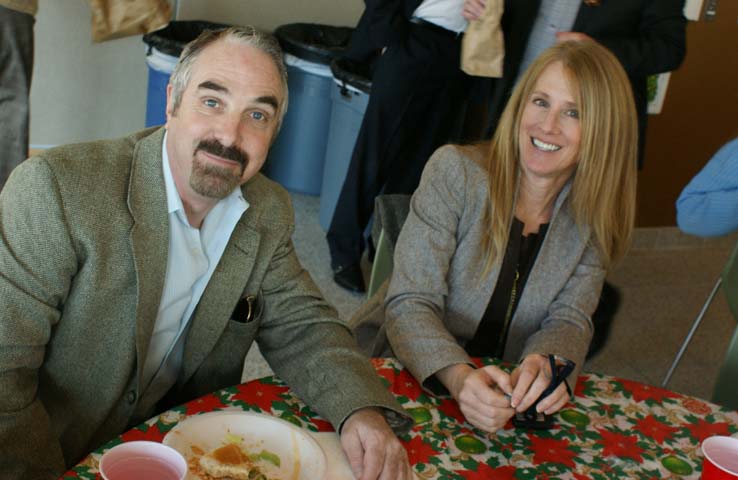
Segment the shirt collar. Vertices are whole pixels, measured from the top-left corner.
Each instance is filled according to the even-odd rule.
[[[173,178],[169,161],[166,145],[168,132],[165,132],[162,144],[162,165],[166,191],[167,201],[167,209],[168,213],[178,212],[186,218],[182,201]],[[240,187],[236,187],[230,194],[219,202],[224,202],[230,207],[240,208],[243,212],[250,206],[243,196],[242,191]]]

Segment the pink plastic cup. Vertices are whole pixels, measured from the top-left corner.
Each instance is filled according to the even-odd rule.
[[[726,436],[713,436],[706,439],[702,442],[702,451],[704,455],[702,477],[703,480],[734,480],[738,479],[738,438]]]
[[[187,465],[183,456],[172,448],[157,442],[143,441],[134,441],[120,444],[105,452],[100,460],[99,469],[104,480],[183,480],[187,472]]]

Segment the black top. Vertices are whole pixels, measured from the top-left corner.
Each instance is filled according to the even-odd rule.
[[[509,328],[510,321],[514,314],[528,277],[547,232],[548,224],[541,224],[538,233],[532,233],[527,236],[523,235],[524,224],[518,218],[513,218],[507,245],[496,286],[481,321],[473,338],[466,344],[465,349],[468,354],[473,357],[493,357],[502,358]]]

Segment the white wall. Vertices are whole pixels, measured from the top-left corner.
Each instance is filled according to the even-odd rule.
[[[140,35],[96,44],[91,42],[90,11],[87,0],[39,0],[39,8],[35,28],[35,63],[31,94],[31,124],[30,141],[33,148],[97,139],[120,136],[144,128],[148,69],[145,62],[145,47]],[[363,9],[363,0],[179,0],[179,20],[199,19],[232,24],[252,24],[263,29],[271,30],[280,25],[295,22],[306,22],[352,26],[356,23]]]

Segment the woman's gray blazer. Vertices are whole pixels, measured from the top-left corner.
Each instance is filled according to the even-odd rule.
[[[481,220],[488,197],[487,172],[476,161],[483,156],[481,148],[446,146],[436,151],[427,164],[419,186],[411,200],[410,211],[395,248],[393,273],[388,289],[382,288],[350,321],[361,345],[373,355],[395,355],[423,385],[438,371],[453,364],[471,362],[463,347],[473,336],[489,302],[496,284],[501,263],[497,261],[488,273],[484,274],[485,257],[482,248],[484,225]],[[597,304],[605,275],[597,249],[592,244],[588,227],[576,225],[569,209],[570,181],[557,197],[550,225],[511,322],[503,360],[517,362],[530,353],[556,354],[576,362],[577,367],[568,380],[572,387],[584,362],[593,331],[591,315]]]

